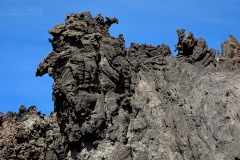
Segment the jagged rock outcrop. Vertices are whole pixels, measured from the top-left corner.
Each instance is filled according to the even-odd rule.
[[[19,109],[19,113],[10,112],[6,115],[0,114],[0,159],[51,159],[128,160],[152,160],[183,159],[187,160],[194,159],[198,160],[211,159],[240,159],[239,135],[240,131],[240,116],[239,99],[240,95],[239,66],[240,45],[236,39],[232,36],[222,44],[222,54],[213,49],[208,49],[206,41],[202,38],[195,39],[191,32],[185,36],[185,29],[177,30],[178,42],[175,46],[178,53],[177,57],[172,56],[169,46],[164,44],[157,46],[132,43],[129,49],[125,48],[124,36],[112,37],[107,30],[114,23],[118,23],[117,18],[104,18],[98,14],[94,19],[88,11],[80,14],[68,14],[64,24],[55,25],[49,32],[53,37],[50,41],[54,50],[40,63],[36,73],[37,77],[48,73],[54,80],[53,89],[54,111],[50,116],[46,116],[36,111],[35,106],[27,109],[22,105]]]
[[[23,106],[20,106],[18,113],[9,112],[5,115],[1,114],[0,122],[0,153],[1,159],[46,159],[64,159],[65,155],[64,156],[63,139],[58,124],[55,113],[48,117],[42,114],[36,110],[36,106],[32,106],[27,109]]]
[[[208,46],[206,42],[203,38],[195,39],[193,33],[189,32],[189,33],[185,35],[185,29],[179,29],[177,30],[178,38],[178,43],[175,45],[176,49],[175,51],[178,50],[178,54],[177,57],[182,59],[183,58],[188,62],[192,63],[201,62],[204,66],[208,66],[211,62],[212,63],[215,65],[215,58],[216,54],[220,54],[219,52],[212,48],[209,50],[208,51]]]
[[[229,35],[229,39],[222,43],[222,46],[223,56],[227,57],[231,59],[235,58],[239,58],[240,46],[240,45],[236,38],[231,35]]]

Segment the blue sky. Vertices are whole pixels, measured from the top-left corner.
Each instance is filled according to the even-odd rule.
[[[187,32],[192,31],[196,38],[203,37],[207,42],[209,48],[221,49],[221,43],[228,38],[229,33],[240,40],[240,0],[203,0],[199,1],[193,0],[169,0],[165,1],[155,0],[131,0],[126,1],[122,0],[76,0],[72,1],[54,0],[0,0],[0,49],[0,110],[4,113],[10,110],[16,112],[21,104],[27,106],[36,105],[39,110],[48,115],[53,109],[53,105],[51,93],[53,80],[49,76],[39,77],[35,77],[35,73],[38,65],[51,50],[51,46],[47,39],[52,37],[46,32],[56,24],[63,23],[67,13],[79,13],[85,11],[90,11],[94,17],[98,12],[104,16],[117,17],[120,23],[111,27],[110,31],[113,36],[124,35],[126,42],[128,48],[131,42],[151,44],[157,45],[164,42],[170,46],[173,53],[174,45],[177,41],[176,28],[185,28]]]

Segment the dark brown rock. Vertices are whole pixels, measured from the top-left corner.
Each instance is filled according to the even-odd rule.
[[[27,111],[25,106],[23,105],[21,105],[19,109],[19,113],[22,114],[26,112]]]
[[[189,32],[188,34],[185,34],[185,29],[179,29],[177,30],[178,38],[178,42],[175,46],[177,52],[178,49],[178,54],[177,56],[179,60],[183,59],[188,62],[193,63],[199,62],[205,66],[212,65],[210,64],[216,65],[216,61],[215,59],[216,53],[220,52],[215,50],[215,49],[210,48],[212,49],[208,50],[208,46],[206,42],[203,38],[197,38],[199,39],[194,38],[194,37],[193,33]]]
[[[239,56],[240,50],[240,45],[236,38],[231,35],[229,35],[229,39],[222,43],[222,53],[223,51],[222,55],[223,57],[227,57],[232,59],[235,58],[239,58],[240,54]]]
[[[35,75],[42,76],[48,73],[54,80],[53,88],[54,112],[49,117],[37,112],[36,106],[32,106],[27,109],[22,105],[19,109],[19,113],[8,112],[6,115],[0,114],[0,159],[85,159],[94,160],[99,159],[112,160],[138,160],[197,159],[239,159],[240,108],[239,110],[240,87],[239,64],[240,46],[237,40],[232,36],[222,44],[222,54],[213,48],[209,49],[206,41],[202,38],[195,38],[192,32],[185,34],[185,29],[177,30],[178,41],[175,46],[178,53],[177,57],[172,56],[169,46],[164,43],[157,46],[132,43],[130,48],[126,49],[123,34],[113,38],[107,29],[114,23],[119,23],[117,18],[104,18],[99,14],[94,19],[88,11],[80,14],[68,14],[64,24],[55,25],[49,32],[53,37],[50,41],[54,49],[40,64]]]

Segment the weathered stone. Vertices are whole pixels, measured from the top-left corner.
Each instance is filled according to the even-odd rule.
[[[195,159],[199,160],[230,159],[239,159],[240,151],[239,143],[240,139],[240,111],[239,107],[240,99],[240,75],[239,64],[240,46],[237,40],[232,36],[222,44],[222,54],[213,48],[209,49],[206,41],[202,38],[195,38],[192,32],[185,35],[185,29],[177,30],[178,42],[175,46],[178,53],[177,57],[172,56],[169,46],[165,44],[155,46],[151,45],[131,43],[130,48],[126,49],[123,34],[113,38],[109,33],[109,27],[114,23],[118,23],[117,18],[104,18],[99,14],[94,19],[88,11],[80,14],[68,14],[64,24],[59,24],[48,31],[53,37],[50,41],[54,49],[40,64],[35,75],[42,76],[48,73],[54,80],[53,89],[54,111],[49,117],[37,112],[36,106],[32,106],[27,109],[22,105],[19,109],[19,113],[9,112],[5,115],[0,112],[0,159],[84,159],[95,160],[99,159],[112,160],[140,160]]]

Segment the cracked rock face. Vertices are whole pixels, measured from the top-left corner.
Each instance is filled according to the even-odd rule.
[[[7,114],[2,116],[0,119],[1,124],[0,129],[0,155],[1,159],[60,159],[64,159],[64,150],[62,141],[63,139],[58,124],[55,113],[48,117],[36,111],[36,106],[31,106],[27,110],[25,106],[20,106],[19,113],[8,112]]]
[[[213,49],[209,49],[206,41],[202,38],[195,38],[192,32],[185,34],[185,29],[177,30],[178,41],[175,46],[178,53],[177,57],[172,56],[168,45],[164,44],[156,46],[132,43],[129,49],[125,48],[124,36],[112,37],[107,30],[114,23],[119,23],[117,18],[105,18],[98,14],[94,19],[88,11],[80,14],[68,14],[64,24],[59,24],[48,31],[54,37],[48,40],[52,43],[53,50],[39,65],[36,75],[41,76],[48,73],[54,80],[53,89],[54,111],[49,117],[37,112],[35,105],[27,109],[22,105],[19,109],[19,113],[0,114],[0,159],[42,159],[117,160],[165,160],[169,159],[190,160],[215,160],[240,159],[240,109],[239,105],[240,91],[240,72],[239,67],[240,43],[232,36],[222,44],[222,53]]]

